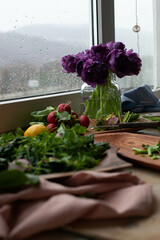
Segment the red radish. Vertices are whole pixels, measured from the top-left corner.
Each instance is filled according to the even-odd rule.
[[[67,104],[63,103],[59,105],[58,106],[58,112],[65,111],[66,111],[71,114],[71,110],[70,103],[72,102],[69,102],[65,103]]]
[[[47,125],[47,127],[50,133],[51,132],[52,133],[56,131],[57,129],[56,125],[53,123],[51,123]]]
[[[80,125],[81,125],[87,128],[89,126],[90,122],[89,118],[85,115],[82,115],[79,117],[80,121]]]
[[[53,111],[49,113],[47,117],[47,121],[50,123],[54,123],[54,124],[58,123],[58,119],[56,115],[56,111]]]
[[[71,115],[76,119],[78,119],[78,114],[76,112],[72,112]]]

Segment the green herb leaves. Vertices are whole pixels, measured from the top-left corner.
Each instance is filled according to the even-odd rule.
[[[25,171],[30,173],[37,174],[43,174],[55,172],[61,172],[77,170],[92,168],[100,162],[105,152],[109,147],[109,143],[94,144],[94,135],[84,135],[86,128],[78,124],[71,128],[67,127],[62,123],[57,132],[51,133],[47,132],[43,132],[34,137],[27,137],[19,136],[14,138],[8,138],[6,134],[6,142],[3,135],[3,144],[0,138],[1,145],[0,150],[0,158],[8,161],[8,163],[17,159],[27,159],[31,164],[31,166],[27,167]]]

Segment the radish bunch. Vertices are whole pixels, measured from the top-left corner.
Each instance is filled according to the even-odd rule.
[[[63,103],[59,104],[56,110],[50,112],[47,117],[47,121],[48,123],[47,128],[48,128],[50,132],[55,132],[62,122],[70,127],[74,126],[77,122],[78,123],[82,126],[86,127],[87,128],[89,126],[90,122],[89,118],[87,116],[83,115],[82,114],[79,118],[78,115],[78,114],[72,110],[70,106],[71,102],[66,102],[68,103]]]

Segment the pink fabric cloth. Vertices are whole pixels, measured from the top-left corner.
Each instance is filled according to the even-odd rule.
[[[63,181],[63,185],[61,184],[41,179],[39,187],[31,187],[15,193],[0,194],[0,239],[14,239],[16,240],[25,238],[40,232],[61,227],[78,219],[98,219],[121,218],[135,216],[146,216],[150,214],[152,207],[152,189],[150,185],[142,181],[138,178],[127,173],[100,173],[92,171],[82,171]],[[85,197],[84,194],[89,194],[87,195],[93,198]]]

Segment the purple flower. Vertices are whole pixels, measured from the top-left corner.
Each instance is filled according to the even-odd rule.
[[[116,74],[120,78],[125,76],[138,75],[142,66],[142,62],[137,53],[134,53],[132,49],[128,51],[126,50],[125,45],[121,42],[109,42],[106,44],[100,44],[96,46],[92,46],[88,51],[88,49],[83,52],[78,53],[75,55],[70,55],[64,56],[61,60],[62,65],[66,73],[77,73],[77,76],[82,78],[83,81],[95,88],[97,84],[99,85],[103,85],[107,82],[108,72],[110,70]]]
[[[92,86],[93,88],[96,87],[97,83],[99,85],[105,85],[107,81],[108,74],[108,70],[107,65],[99,61],[96,61],[90,58],[84,63],[83,68],[81,75],[83,81]]]
[[[142,62],[137,53],[133,53],[133,52],[132,48],[131,50],[127,51],[126,55],[127,55],[130,62],[130,71],[132,75],[138,75],[140,71],[142,66]]]
[[[89,57],[89,52],[85,54],[86,53],[82,52],[75,55],[76,60],[77,58],[76,68],[77,76],[81,77],[82,69],[83,71],[83,66],[85,62]],[[85,50],[88,51],[90,50]]]
[[[108,42],[106,45],[109,50],[111,51],[115,49],[125,50],[123,49],[125,49],[125,45],[121,42]]]
[[[81,77],[82,69],[83,71],[83,66],[85,61],[81,60],[79,60],[76,65],[76,68],[77,76]]]
[[[87,54],[88,56],[88,53],[80,52],[81,53],[77,53],[75,56],[76,59],[80,60],[84,60],[88,58]],[[87,51],[87,50],[86,49],[86,51]],[[88,49],[88,51],[89,51],[89,50]]]
[[[133,53],[133,51],[131,50],[127,52],[124,50],[116,49],[111,51],[108,60],[108,65],[109,69],[115,73],[119,78],[121,78],[125,76],[137,75],[139,72],[141,68],[141,61],[137,54]]]
[[[91,48],[90,54],[91,58],[92,58],[94,59],[105,63],[107,58],[107,56],[109,53],[110,52],[106,45],[107,44],[99,44],[101,45],[93,46]]]
[[[109,57],[108,64],[109,69],[115,73],[119,78],[121,78],[127,75],[130,75],[130,72],[129,61],[128,57],[127,57],[125,52],[121,50],[115,49],[116,50],[112,50]]]
[[[74,56],[76,55],[66,55],[68,56],[64,56],[61,60],[62,65],[65,70],[66,73],[74,73],[76,70],[76,66],[78,59]]]

